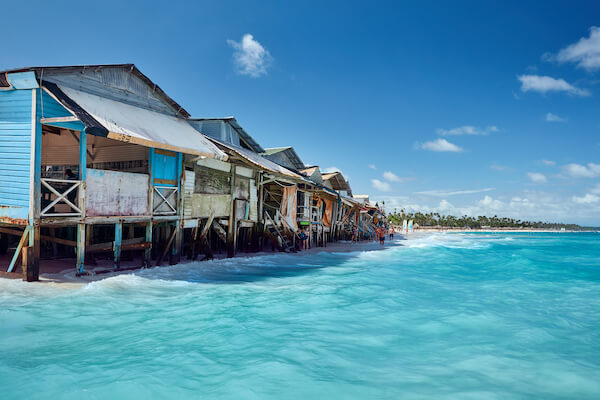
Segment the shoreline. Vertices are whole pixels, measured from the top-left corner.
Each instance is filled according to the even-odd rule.
[[[402,241],[422,237],[424,232],[414,232],[411,238],[401,234],[396,234],[396,238],[392,241],[386,240],[386,244],[382,247],[378,242],[365,240],[357,243],[353,243],[349,241],[339,241],[334,243],[330,243],[325,247],[316,247],[306,250],[290,253],[275,251],[263,251],[255,253],[238,253],[234,258],[227,258],[225,254],[217,254],[213,260],[201,261],[198,260],[194,261],[186,260],[174,265],[154,266],[147,268],[140,268],[124,264],[122,270],[95,274],[94,271],[104,271],[111,266],[110,260],[101,260],[97,266],[88,269],[91,275],[77,276],[73,268],[69,268],[56,272],[49,273],[45,272],[40,273],[40,281],[31,283],[40,283],[59,287],[70,288],[79,288],[93,282],[125,274],[134,274],[139,271],[157,268],[166,268],[193,264],[212,265],[216,268],[226,260],[231,261],[237,259],[242,259],[283,255],[295,257],[300,257],[319,254],[320,253],[346,253],[383,250],[387,248],[402,246]],[[57,262],[61,260],[53,260]],[[0,279],[4,278],[0,275]]]

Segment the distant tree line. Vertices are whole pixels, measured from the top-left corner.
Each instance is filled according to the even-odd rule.
[[[567,230],[595,230],[599,228],[585,227],[575,224],[555,223],[551,222],[533,221],[528,221],[505,217],[499,217],[495,215],[492,217],[483,216],[473,217],[465,215],[458,217],[450,215],[443,215],[436,212],[425,213],[417,212],[413,213],[403,210],[398,211],[396,210],[388,215],[388,219],[392,224],[401,225],[404,219],[408,220],[412,220],[421,227],[463,228],[526,228],[531,228],[555,230],[559,230],[564,227]]]

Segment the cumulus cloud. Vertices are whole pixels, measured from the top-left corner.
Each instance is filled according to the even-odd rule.
[[[600,196],[589,193],[581,197],[573,196],[572,199],[575,203],[582,204],[589,204],[596,203],[600,201]]]
[[[389,192],[391,189],[391,185],[387,182],[382,181],[377,179],[373,179],[372,181],[371,179],[372,186],[377,190],[384,192]]]
[[[588,163],[587,165],[583,165],[574,163],[563,166],[563,171],[567,174],[574,177],[594,178],[600,176],[600,164]]]
[[[272,63],[273,59],[269,52],[250,34],[244,34],[240,42],[232,40],[227,40],[227,42],[234,50],[233,57],[236,70],[240,75],[247,75],[256,78],[267,74],[267,70]]]
[[[547,179],[545,175],[541,173],[529,172],[528,171],[527,175],[532,182],[537,183],[543,183],[547,182]]]
[[[434,190],[415,192],[416,194],[439,197],[444,197],[458,195],[473,194],[492,191],[496,189],[493,188],[481,188],[483,189],[460,190],[451,191],[445,190]]]
[[[550,122],[567,122],[567,119],[559,116],[555,114],[548,112],[545,117],[545,121]]]
[[[368,166],[370,169],[377,170],[377,167],[373,164],[369,164]]]
[[[412,180],[416,179],[415,178],[409,177],[400,177],[390,171],[385,171],[383,174],[383,178],[388,181],[391,182],[395,182],[400,183]]]
[[[444,136],[457,135],[486,135],[493,132],[498,132],[499,129],[495,126],[490,126],[483,128],[479,128],[474,126],[466,125],[460,127],[449,129],[437,129],[437,133]]]
[[[589,96],[590,92],[584,89],[581,89],[574,86],[562,79],[553,78],[549,76],[531,75],[521,75],[517,77],[521,84],[521,89],[523,92],[534,91],[539,92],[544,94],[550,92],[565,92],[572,95],[583,96]]]
[[[380,196],[377,201],[385,200],[387,209],[403,209],[410,212],[438,212],[442,214],[458,216],[465,215],[476,217],[480,215],[485,215],[489,217],[495,215],[533,221],[569,222],[592,225],[600,225],[600,201],[589,203],[578,203],[570,197],[561,197],[554,193],[535,191],[526,191],[507,199],[494,197],[487,195],[482,198],[462,204],[449,203],[445,198],[438,203],[417,202],[406,196]],[[598,185],[598,194],[600,198],[600,185]],[[594,200],[589,196],[587,200]]]
[[[445,140],[440,138],[436,140],[432,141],[425,142],[420,145],[420,148],[427,150],[438,152],[462,152],[463,149],[456,145]]]
[[[543,56],[547,60],[554,60],[562,63],[567,62],[571,62],[576,64],[578,68],[582,68],[588,71],[592,71],[600,69],[600,27],[591,27],[589,37],[583,37],[578,41],[560,50],[557,55],[547,54]]]

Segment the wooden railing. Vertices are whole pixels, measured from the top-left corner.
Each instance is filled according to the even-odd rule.
[[[153,215],[176,215],[178,207],[178,188],[170,186],[153,186],[153,193],[154,197],[153,206]]]
[[[82,182],[78,180],[70,180],[58,179],[42,178],[41,181],[42,187],[48,190],[50,194],[57,197],[42,209],[40,215],[44,217],[58,217],[60,216],[79,217],[83,215],[81,208],[72,201],[78,203],[77,199],[82,186]],[[60,203],[68,205],[68,211],[64,212],[55,212],[54,207]],[[73,201],[69,198],[72,197]]]

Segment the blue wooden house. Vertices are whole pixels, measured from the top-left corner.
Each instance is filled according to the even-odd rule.
[[[122,250],[144,250],[146,263],[150,258],[153,240],[153,226],[167,227],[168,249],[176,263],[181,246],[182,190],[183,154],[226,161],[227,155],[187,122],[188,113],[132,64],[60,67],[38,67],[0,72],[0,253],[6,250],[8,240],[13,236],[20,238],[14,255],[9,261],[8,272],[14,271],[18,264],[35,279],[39,269],[40,243],[53,246],[67,246],[75,249],[78,273],[83,271],[85,253],[113,247],[115,268],[119,267]],[[110,240],[97,243],[96,234]],[[107,236],[107,228],[115,233]]]

